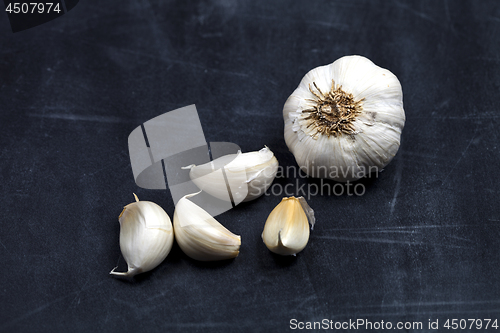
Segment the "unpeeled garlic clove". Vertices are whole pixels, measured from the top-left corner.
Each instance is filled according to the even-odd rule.
[[[224,227],[207,212],[187,198],[197,195],[198,193],[186,195],[178,201],[174,214],[174,223],[175,237],[180,247],[184,253],[193,259],[203,261],[212,261],[228,259],[238,256],[241,243],[241,237],[234,234]]]
[[[146,201],[140,201],[134,193],[136,202],[130,204],[125,206],[119,217],[120,227],[120,248],[123,256],[128,266],[128,272],[115,272],[116,267],[109,273],[113,275],[131,277],[137,274],[151,270],[160,264],[166,257],[171,250],[174,238],[173,230],[171,220],[163,209],[158,205],[152,202]]]
[[[271,184],[276,176],[278,168],[278,162],[272,151],[267,146],[259,151],[226,155],[199,166],[193,165],[184,168],[190,168],[190,178],[200,189],[221,200],[230,201],[231,196],[235,204],[242,202],[254,200],[264,194]]]
[[[269,250],[280,255],[294,255],[304,249],[307,244],[310,234],[309,230],[308,217],[311,224],[311,229],[313,229],[315,221],[314,212],[308,205],[303,197],[296,198],[292,196],[288,198],[283,198],[281,202],[273,209],[266,221],[262,235],[262,239]]]

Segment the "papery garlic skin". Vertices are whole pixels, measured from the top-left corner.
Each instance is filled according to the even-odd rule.
[[[304,76],[298,87],[286,101],[283,111],[285,126],[284,135],[287,146],[294,155],[300,168],[312,177],[332,179],[338,181],[352,181],[366,176],[371,172],[379,172],[391,161],[399,149],[401,133],[405,123],[401,84],[393,73],[376,65],[367,58],[360,56],[345,56],[328,65],[313,69]],[[344,111],[351,107],[352,112],[344,112],[340,121],[338,110],[345,106]],[[321,104],[329,98],[324,96],[329,96],[341,102]]]
[[[263,195],[272,183],[277,174],[278,166],[278,162],[272,151],[267,146],[259,151],[234,154],[223,156],[205,164],[197,166],[190,166],[190,178],[200,189],[219,199],[227,201],[231,200],[228,191],[230,191],[234,204],[253,200]],[[223,168],[225,176],[222,173]]]
[[[269,250],[280,255],[294,255],[304,249],[308,242],[310,233],[309,229],[308,216],[310,221],[312,230],[315,222],[314,212],[307,204],[303,197],[298,198],[292,197],[287,198],[283,198],[281,202],[273,209],[266,221],[262,235],[263,241]]]
[[[197,194],[198,193],[185,196],[179,200],[176,206],[173,219],[174,223],[175,237],[177,242],[184,253],[193,259],[201,261],[212,261],[230,259],[238,256],[241,243],[241,237],[234,234],[224,227],[207,212],[187,198]]]
[[[125,206],[119,217],[120,227],[120,248],[123,256],[128,266],[128,272],[115,272],[116,267],[109,274],[121,276],[132,277],[137,274],[149,271],[158,266],[168,256],[173,244],[174,236],[172,224],[170,219],[164,210],[158,205],[152,202],[146,201],[139,201],[136,195],[137,202]]]

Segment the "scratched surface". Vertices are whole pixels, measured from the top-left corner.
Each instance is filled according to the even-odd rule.
[[[0,13],[0,173],[2,212],[0,223],[0,332],[236,331],[277,332],[289,330],[291,319],[306,321],[364,319],[379,321],[431,321],[452,318],[500,318],[500,185],[499,161],[500,3],[496,1],[262,1],[82,1],[72,11],[58,20],[12,35],[6,15]],[[108,276],[114,265],[125,266],[118,245],[119,224],[116,219],[124,205],[133,201],[132,191],[142,199],[158,202],[172,217],[174,208],[169,192],[138,189],[134,182],[128,156],[127,137],[136,126],[162,113],[196,103],[207,141],[235,142],[247,152],[270,146],[283,167],[296,165],[283,140],[282,106],[307,71],[348,54],[361,54],[395,73],[402,83],[407,121],[398,155],[377,179],[361,181],[367,189],[363,196],[316,195],[308,201],[318,217],[307,248],[295,258],[282,258],[269,254],[260,237],[266,217],[281,198],[270,195],[238,207],[218,217],[225,227],[242,236],[241,255],[233,261],[208,264],[192,261],[175,246],[163,265],[129,283]],[[279,178],[276,184],[293,184],[294,190],[318,182],[307,178]]]

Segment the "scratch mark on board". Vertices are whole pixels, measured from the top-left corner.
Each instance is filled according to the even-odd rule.
[[[397,197],[400,191],[402,175],[403,161],[403,151],[400,147],[400,150],[398,156],[398,161],[396,170],[395,179],[396,185],[394,191],[393,198],[390,204],[390,213],[389,220],[391,220],[394,212],[396,203],[397,201]]]
[[[321,239],[342,240],[352,241],[367,242],[381,243],[392,244],[413,245],[426,246],[432,246],[430,245],[441,247],[453,248],[468,249],[474,249],[470,247],[459,246],[455,245],[440,244],[434,243],[436,244],[431,244],[423,242],[419,242],[403,240],[397,240],[378,238],[357,238],[353,237],[335,236],[316,236],[315,238]]]
[[[78,290],[71,292],[64,296],[58,298],[52,301],[46,303],[34,309],[23,314],[0,326],[0,329],[4,329],[11,326],[32,316],[44,310],[49,307],[66,299],[76,294],[80,294],[84,288],[79,288]],[[105,281],[100,282],[84,289],[88,289],[92,287],[96,287],[104,283]]]
[[[425,20],[433,23],[437,23],[433,18],[422,12],[418,11],[414,9],[410,6],[405,4],[398,1],[395,1],[396,5],[403,9],[410,11],[410,12],[419,17]]]
[[[3,248],[7,251],[7,249],[5,245],[1,242],[1,239],[0,242],[0,246],[1,244]]]
[[[469,141],[466,147],[461,154],[461,155],[452,168],[445,178],[444,178],[442,182],[443,186],[446,182],[446,181],[464,157],[469,148],[476,136],[477,130],[477,126],[472,137]]]
[[[58,113],[49,113],[39,114],[31,113],[27,116],[35,117],[66,120],[73,121],[90,121],[104,123],[122,123],[127,122],[126,120],[118,117],[109,116],[89,115],[66,114]]]
[[[402,226],[383,227],[361,228],[339,228],[323,229],[323,231],[356,231],[358,232],[363,230],[370,231],[388,230],[409,229],[435,228],[452,228],[475,227],[500,226],[494,222],[489,224],[466,224],[460,225],[456,224],[434,225],[424,225]],[[500,222],[500,220],[489,220],[492,221],[496,221]]]

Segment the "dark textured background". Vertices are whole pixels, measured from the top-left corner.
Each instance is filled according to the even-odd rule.
[[[496,1],[203,1],[81,1],[72,11],[57,20],[13,35],[5,14],[0,14],[0,173],[2,212],[0,220],[0,330],[5,332],[176,331],[288,331],[291,318],[303,321],[329,319],[337,321],[364,318],[374,321],[423,321],[452,318],[500,318],[499,104],[500,3]],[[132,191],[142,199],[157,202],[172,216],[174,208],[168,192],[143,190],[135,186],[129,161],[127,139],[130,132],[146,120],[180,107],[196,103],[207,141],[235,142],[246,152],[268,145],[284,167],[295,163],[283,140],[282,105],[308,70],[348,54],[361,54],[396,74],[402,83],[407,120],[399,153],[378,179],[367,181],[364,196],[317,196],[309,200],[318,221],[306,249],[295,258],[274,257],[263,245],[260,237],[266,217],[281,198],[266,196],[221,215],[218,219],[229,229],[242,236],[241,256],[225,263],[199,263],[187,258],[175,244],[171,253],[157,269],[138,277],[132,284],[107,275],[117,263],[123,267],[118,241],[119,227],[117,217],[124,205],[133,201]],[[282,185],[296,180],[278,179]],[[301,178],[299,184],[315,181]]]

